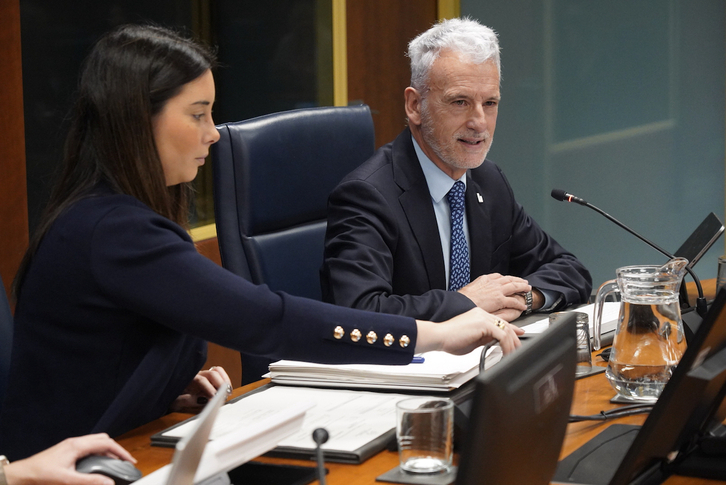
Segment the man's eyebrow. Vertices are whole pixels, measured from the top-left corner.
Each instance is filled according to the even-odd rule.
[[[466,99],[472,99],[472,96],[467,93],[466,93],[458,91],[457,92],[453,92],[447,93],[444,94],[444,99],[450,100],[453,99],[457,99],[461,98]]]
[[[452,92],[444,95],[444,100],[450,101],[456,99],[473,99],[477,96],[473,96],[467,93],[457,92]],[[501,95],[494,95],[483,99],[486,101],[497,101],[497,102],[501,101]]]

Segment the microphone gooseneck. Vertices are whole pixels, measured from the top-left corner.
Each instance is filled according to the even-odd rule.
[[[326,429],[322,428],[318,428],[313,431],[312,437],[316,445],[316,457],[318,473],[318,480],[320,485],[326,485],[326,471],[324,465],[324,459],[321,445],[328,441],[329,435]]]
[[[650,246],[671,259],[676,257],[660,247],[599,208],[580,198],[566,192],[560,189],[553,189],[551,193],[552,197],[559,201],[572,202],[585,206],[599,213],[614,223],[632,234]],[[705,299],[700,281],[690,267],[686,265],[686,270],[693,280],[697,288],[698,296],[696,303],[696,312],[704,319],[708,311],[706,299]]]

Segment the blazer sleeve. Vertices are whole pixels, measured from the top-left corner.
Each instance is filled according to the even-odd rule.
[[[99,222],[93,233],[91,263],[94,279],[105,294],[121,308],[138,314],[175,330],[242,351],[275,359],[287,359],[325,363],[374,363],[405,364],[410,362],[416,342],[417,328],[412,319],[353,310],[272,291],[265,285],[257,286],[217,265],[198,253],[184,230],[165,218],[136,207],[120,206]],[[356,328],[363,335],[362,339],[349,338]],[[371,343],[364,337],[373,331],[377,337]],[[390,333],[395,344],[386,344],[384,337]],[[410,342],[407,346],[401,345],[406,336]]]
[[[515,226],[514,247],[515,251],[511,259],[513,273],[523,274],[532,286],[540,289],[554,291],[561,295],[551,308],[545,309],[549,311],[558,310],[577,304],[588,303],[592,286],[591,276],[586,268],[574,255],[567,251],[553,238],[543,231],[533,219],[519,206]]]
[[[390,202],[391,197],[384,196],[376,186],[364,180],[350,179],[339,184],[330,195],[328,203],[328,224],[326,236],[324,264],[321,273],[322,299],[335,304],[378,312],[401,315],[432,321],[443,321],[474,308],[474,303],[462,294],[441,289],[432,289],[424,265],[434,263],[421,260],[419,247],[409,231],[405,231],[401,226],[407,222],[398,205]]]
[[[588,302],[592,286],[591,275],[582,263],[539,226],[535,220],[530,217],[521,205],[514,200],[514,195],[505,175],[499,170],[512,202],[511,211],[512,226],[509,241],[495,250],[492,260],[508,261],[507,273],[523,277],[534,287],[555,292],[560,296],[548,311],[564,309],[569,306]],[[508,251],[508,258],[500,256]]]

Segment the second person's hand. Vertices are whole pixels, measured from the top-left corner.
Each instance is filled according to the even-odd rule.
[[[507,354],[513,351],[521,345],[518,336],[525,334],[523,330],[479,308],[475,308],[444,322],[438,323],[417,320],[418,332],[417,342],[415,351],[418,353],[433,350],[445,351],[457,355],[465,354],[480,346],[487,344],[495,340],[499,342],[503,352]]]
[[[228,386],[231,390],[231,381],[225,370],[219,366],[214,366],[207,370],[203,370],[198,373],[193,380],[179,397],[171,405],[170,410],[176,412],[199,412],[215,394],[218,389],[223,386]]]

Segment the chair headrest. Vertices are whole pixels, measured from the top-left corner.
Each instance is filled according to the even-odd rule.
[[[236,187],[238,217],[244,235],[254,235],[312,221],[325,219],[328,195],[342,178],[372,155],[374,150],[374,129],[369,107],[361,106],[312,108],[282,112],[218,126],[221,138],[213,148],[213,164],[227,164]]]

